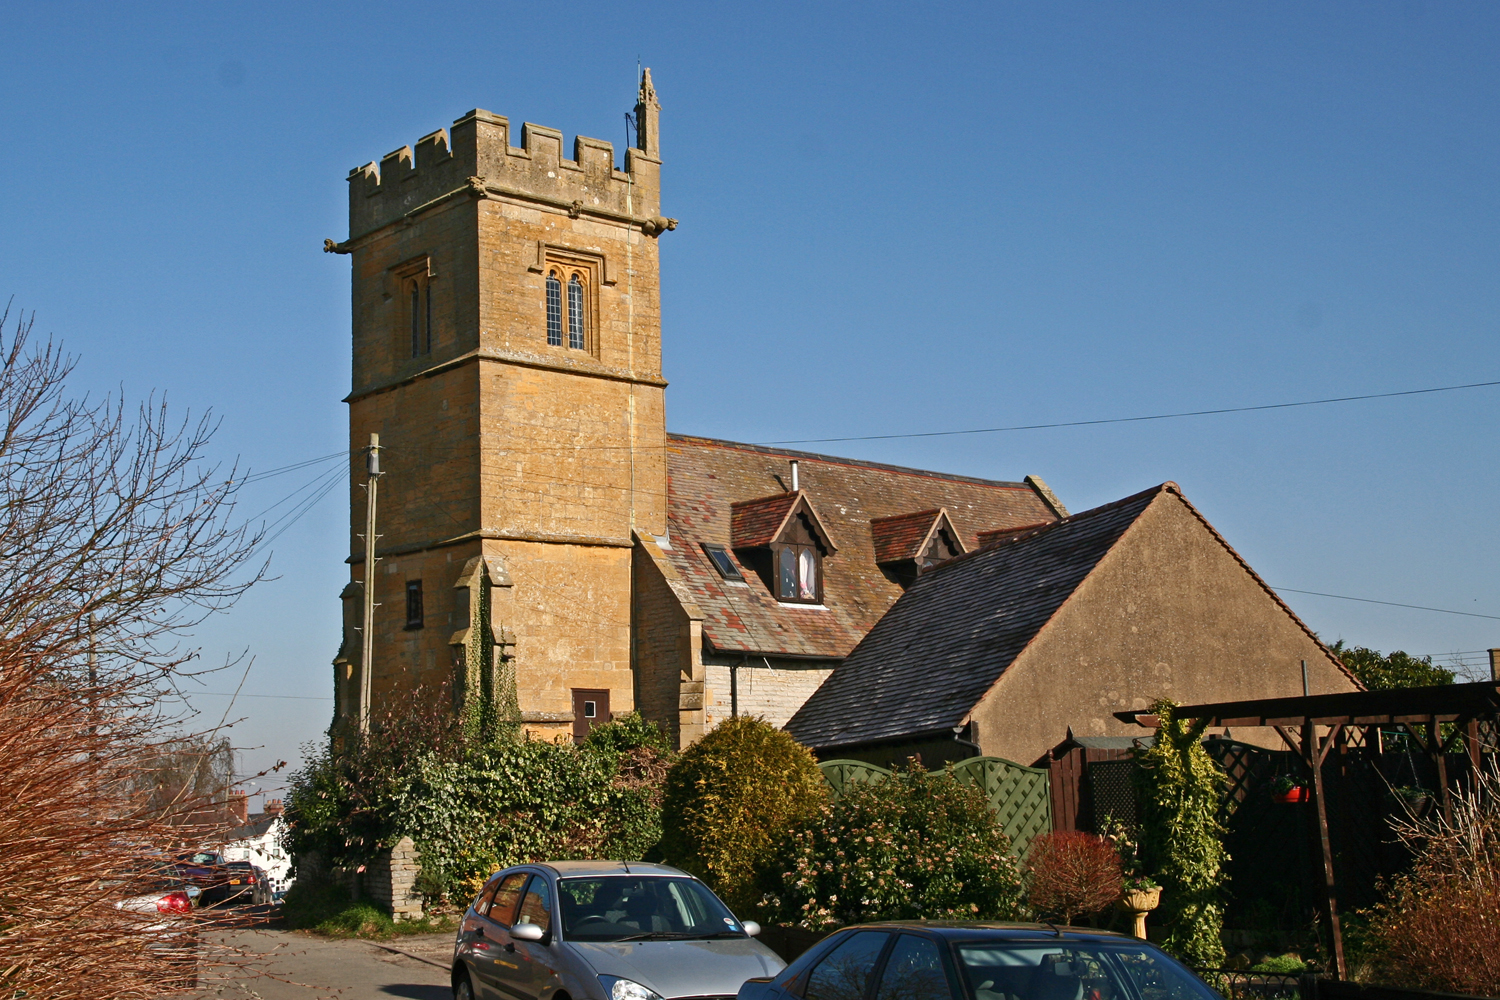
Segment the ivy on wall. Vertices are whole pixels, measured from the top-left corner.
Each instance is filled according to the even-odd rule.
[[[296,857],[315,851],[329,864],[363,864],[404,836],[410,836],[420,851],[425,895],[464,898],[498,868],[527,861],[596,858],[639,860],[660,838],[660,792],[672,753],[661,730],[633,715],[595,729],[583,745],[513,737],[473,740],[468,726],[435,713],[388,720],[363,739],[348,733],[309,755],[307,765],[295,775],[287,798],[288,846]]]

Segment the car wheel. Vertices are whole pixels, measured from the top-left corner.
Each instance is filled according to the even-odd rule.
[[[453,988],[454,1000],[475,1000],[475,995],[470,981],[467,975],[460,975],[453,983]]]

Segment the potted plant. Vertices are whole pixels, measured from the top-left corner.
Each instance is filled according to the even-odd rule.
[[[1299,781],[1288,776],[1281,776],[1272,783],[1271,790],[1273,801],[1286,804],[1296,804],[1310,802],[1311,794],[1309,789]]]
[[[1141,939],[1146,939],[1145,916],[1159,906],[1163,887],[1150,876],[1144,872],[1133,837],[1125,826],[1111,817],[1106,817],[1104,825],[1106,839],[1114,845],[1120,857],[1123,877],[1121,894],[1115,905],[1118,910],[1133,917],[1133,935]]]
[[[1399,786],[1391,789],[1391,794],[1398,806],[1409,815],[1416,818],[1421,818],[1426,814],[1434,800],[1434,793],[1427,789],[1416,786]]]

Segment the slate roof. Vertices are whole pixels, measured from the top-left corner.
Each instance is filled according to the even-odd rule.
[[[979,530],[1031,524],[1057,517],[1041,490],[1026,483],[985,480],[801,452],[674,434],[667,437],[669,537],[663,551],[688,587],[703,616],[703,634],[710,651],[812,659],[841,659],[849,654],[903,591],[877,567],[870,520],[943,508],[968,547],[977,547]],[[839,550],[824,561],[824,606],[780,604],[751,569],[740,564],[745,583],[726,582],[716,571],[701,546],[706,542],[731,546],[731,504],[790,495],[789,460],[799,459],[799,485]]]
[[[1154,499],[1173,484],[1164,485],[1041,527],[1014,532],[985,548],[951,560],[922,575],[784,727],[799,741],[816,748],[888,741],[953,730]]]

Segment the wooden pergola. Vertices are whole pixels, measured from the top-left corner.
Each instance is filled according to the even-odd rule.
[[[1365,746],[1380,749],[1383,729],[1402,729],[1436,764],[1444,815],[1451,819],[1452,805],[1446,761],[1447,744],[1462,738],[1472,770],[1479,770],[1481,759],[1479,720],[1500,714],[1500,680],[1429,687],[1302,696],[1174,707],[1173,716],[1201,727],[1265,727],[1275,729],[1311,772],[1326,896],[1322,902],[1330,929],[1338,978],[1347,976],[1336,898],[1332,852],[1329,837],[1322,765],[1332,748],[1344,742],[1351,730],[1364,730]],[[1154,729],[1161,725],[1158,717],[1145,710],[1114,713],[1119,720]],[[1444,724],[1453,724],[1453,733],[1445,740],[1441,732]]]

